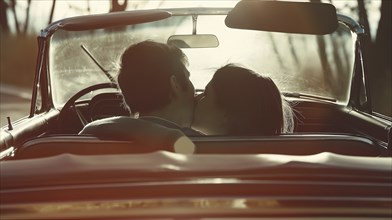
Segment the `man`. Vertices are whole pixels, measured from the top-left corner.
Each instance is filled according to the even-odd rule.
[[[95,121],[87,125],[79,134],[92,134],[103,138],[138,139],[140,133],[148,133],[142,136],[147,137],[149,132],[158,140],[165,137],[164,132],[156,132],[163,131],[162,126],[170,128],[179,129],[187,135],[193,136],[200,134],[190,128],[193,116],[194,104],[194,87],[189,78],[190,74],[186,67],[187,59],[185,55],[179,48],[156,42],[150,41],[144,41],[133,45],[126,49],[121,58],[120,69],[118,77],[118,83],[123,95],[124,101],[130,112],[131,116],[135,116],[139,115],[139,118],[145,120],[145,122],[129,117],[113,117]],[[157,133],[163,133],[160,137]]]
[[[124,100],[133,115],[137,112],[141,118],[156,117],[170,121],[182,127],[190,127],[193,115],[194,105],[194,89],[193,85],[189,79],[190,74],[186,67],[187,59],[185,55],[179,48],[151,41],[144,41],[128,47],[123,54],[121,60],[121,65],[118,79],[118,83],[123,94]]]

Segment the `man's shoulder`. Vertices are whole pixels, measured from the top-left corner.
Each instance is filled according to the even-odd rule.
[[[147,116],[141,117],[137,119],[135,118],[124,116],[114,116],[116,117],[111,117],[97,120],[89,123],[83,129],[79,134],[105,134],[108,132],[108,128],[119,128],[126,130],[130,128],[135,128],[138,126],[142,126],[146,124],[141,122],[143,121],[150,122],[158,125],[172,129],[176,129],[180,130],[187,136],[200,136],[204,135],[193,129],[192,128],[182,127],[170,121],[159,117]]]
[[[110,117],[97,120],[91,122],[84,126],[84,128],[78,133],[81,134],[94,134],[101,131],[102,130],[101,126],[111,124],[115,124],[119,126],[126,126],[123,124],[132,123],[129,121],[136,120],[134,119],[129,117],[123,116],[113,116],[115,117]]]
[[[91,122],[86,125],[86,127],[96,127],[105,124],[121,124],[133,122],[133,121],[137,119],[125,116],[113,116],[115,117],[110,117],[96,120]]]

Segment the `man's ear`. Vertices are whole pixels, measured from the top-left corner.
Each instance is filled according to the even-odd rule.
[[[170,86],[174,96],[178,96],[177,95],[180,91],[180,86],[178,82],[177,77],[175,75],[171,75],[170,78]]]

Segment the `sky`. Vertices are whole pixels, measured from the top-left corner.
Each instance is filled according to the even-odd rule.
[[[110,8],[110,0],[57,0],[53,18],[53,21],[68,17],[90,14],[107,13]],[[143,9],[148,9],[160,7],[162,8],[181,7],[185,7],[190,5],[205,6],[205,7],[209,6],[230,7],[235,5],[239,0],[151,0],[147,1],[135,0],[128,0],[128,11],[136,8]],[[38,34],[41,29],[47,26],[52,5],[52,0],[32,0],[30,12],[30,20],[28,30],[29,33]],[[368,0],[371,4],[367,4],[368,10],[368,15],[371,28],[371,36],[374,37],[376,32],[378,21],[380,16],[379,9],[382,0]],[[354,16],[349,8],[357,6],[357,0],[332,0],[338,11],[339,12],[353,17],[355,19],[359,19],[355,13]],[[19,23],[23,23],[26,15],[27,0],[17,0],[17,4],[16,11]],[[9,9],[8,18],[12,30],[14,30],[15,25],[13,15]],[[322,1],[329,2],[327,0]]]

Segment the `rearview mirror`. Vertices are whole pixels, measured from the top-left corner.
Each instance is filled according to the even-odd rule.
[[[176,46],[180,48],[210,48],[217,47],[219,46],[219,42],[216,36],[215,35],[207,34],[200,34],[195,35],[174,35],[170,37],[169,38],[167,42],[168,45],[172,45]]]
[[[301,2],[268,1],[263,0],[259,1],[253,0],[244,0],[239,2],[227,16],[225,20],[226,26],[233,28],[288,33],[313,34],[318,35],[329,34],[333,32],[337,29],[338,25],[336,9],[332,4],[319,3]]]

